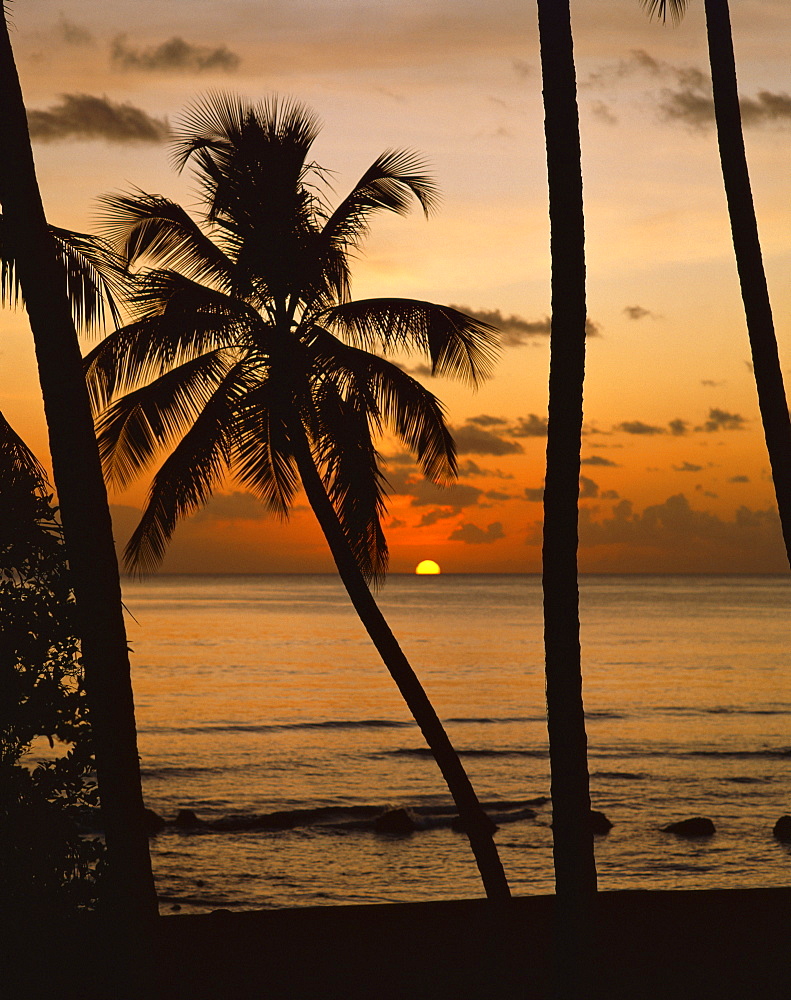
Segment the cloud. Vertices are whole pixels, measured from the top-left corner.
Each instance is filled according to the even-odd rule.
[[[517,424],[510,428],[510,433],[516,437],[547,437],[547,418],[531,413],[526,417],[519,418]]]
[[[584,546],[620,544],[660,549],[684,549],[694,543],[708,543],[713,551],[727,558],[728,550],[735,548],[748,552],[758,544],[769,549],[777,549],[782,556],[782,541],[779,529],[779,520],[774,510],[754,511],[742,506],[737,510],[732,521],[727,521],[711,513],[692,509],[683,493],[668,498],[664,503],[646,507],[642,514],[635,513],[630,501],[622,500],[613,509],[611,518],[595,522],[593,513],[584,507],[580,513],[580,543]]]
[[[524,491],[525,499],[529,502],[534,502],[538,503],[543,501],[544,489],[543,487],[535,488],[526,487]]]
[[[772,122],[786,122],[791,121],[791,96],[787,93],[774,93],[767,91],[760,91],[756,99],[746,98],[740,99],[740,106],[744,127]]]
[[[425,513],[415,527],[423,527],[430,526],[442,519],[452,518],[457,516],[458,510],[453,510],[438,508]]]
[[[517,76],[522,79],[526,79],[533,74],[533,69],[531,65],[524,60],[520,59],[514,59],[512,62],[512,66]]]
[[[610,107],[611,106],[600,100],[598,100],[591,103],[591,113],[599,120],[608,125],[615,125],[619,120]]]
[[[638,419],[633,421],[625,421],[617,425],[613,430],[619,430],[632,435],[653,435],[666,433],[665,428],[659,426],[646,424]]]
[[[750,482],[750,478],[745,475],[736,475],[729,478],[727,482],[742,484]]]
[[[38,141],[51,142],[68,139],[89,140],[101,139],[108,142],[124,144],[141,143],[160,143],[166,140],[169,134],[167,121],[153,117],[131,104],[114,102],[106,97],[99,97],[83,94],[63,94],[59,103],[46,110],[29,110],[28,117],[31,138]]]
[[[452,307],[494,327],[500,331],[502,346],[520,346],[537,336],[544,337],[548,336],[550,332],[550,320],[548,316],[542,319],[531,321],[514,314],[507,316],[498,309],[492,310],[474,310],[464,306],[456,305]]]
[[[393,465],[410,466],[415,467],[415,459],[413,454],[407,451],[403,451],[390,455],[383,456],[383,460],[389,465]]]
[[[624,313],[629,319],[637,321],[647,317],[650,317],[654,319],[658,318],[653,312],[639,305],[626,306],[623,311]]]
[[[591,479],[583,475],[584,476],[580,476],[580,499],[587,499],[596,498],[599,494],[599,489],[598,484]]]
[[[56,27],[56,33],[59,40],[71,46],[79,47],[93,44],[94,38],[91,32],[83,26],[70,21],[62,13]]]
[[[581,83],[581,88],[595,88],[611,86],[613,82],[630,77],[637,74],[661,75],[666,64],[659,62],[644,50],[632,50],[627,57],[613,63],[605,64],[598,69],[590,73]]]
[[[492,522],[484,530],[471,523],[466,523],[455,529],[449,537],[449,541],[460,541],[466,544],[490,544],[505,537],[501,522]]]
[[[681,466],[674,465],[672,466],[675,471],[680,472],[698,472],[703,470],[703,466],[691,463],[685,461]]]
[[[581,465],[597,466],[604,467],[618,467],[615,462],[605,457],[598,455],[593,455],[581,459]]]
[[[675,436],[682,436],[686,434],[688,430],[688,422],[680,418],[676,418],[668,422],[670,433]]]
[[[468,454],[499,456],[510,454],[523,453],[522,445],[472,423],[467,423],[461,427],[451,429],[456,445],[457,453],[461,455]]]
[[[421,363],[411,367],[406,366],[402,366],[404,370],[407,374],[424,378],[432,378],[436,377],[430,365]]]
[[[701,75],[699,79],[691,78],[676,90],[666,89],[661,93],[660,112],[664,120],[683,123],[695,129],[707,129],[715,123],[714,102],[709,82]],[[785,124],[791,122],[791,95],[783,92],[775,93],[763,90],[755,98],[743,97],[739,101],[743,127],[748,128],[769,124]]]
[[[235,70],[240,62],[240,57],[224,46],[213,47],[192,45],[177,35],[157,46],[143,49],[136,49],[127,45],[127,35],[119,35],[112,41],[111,62],[115,69],[154,72],[227,72]]]
[[[194,521],[224,521],[247,520],[261,520],[270,516],[262,502],[251,493],[242,491],[235,491],[229,494],[215,494],[207,505],[194,515]]]
[[[507,316],[498,309],[492,310],[474,310],[466,306],[454,305],[452,307],[494,327],[500,332],[502,345],[506,347],[518,347],[532,341],[537,337],[549,337],[551,330],[551,321],[549,315],[537,320],[529,320],[514,314]],[[591,337],[600,336],[600,324],[589,318],[586,321],[586,336]]]
[[[714,104],[709,76],[695,66],[675,66],[667,62],[655,59],[643,50],[633,50],[627,58],[604,65],[588,75],[581,86],[591,88],[612,87],[622,81],[636,75],[647,76],[657,81],[666,81],[670,84],[660,91],[659,106],[660,117],[669,122],[684,124],[694,129],[707,129],[715,123]],[[760,90],[756,97],[740,97],[740,105],[743,125],[747,128],[764,125],[791,123],[791,97],[788,93]],[[601,119],[614,118],[607,105],[602,105],[603,113],[598,114]]]
[[[483,427],[504,426],[508,421],[504,418],[486,414],[482,414],[468,418],[467,422]]]
[[[601,324],[600,324],[589,317],[586,320],[585,328],[587,337],[595,337],[600,336]]]
[[[508,480],[515,477],[511,474],[505,473],[498,469],[490,469],[481,467],[470,458],[466,462],[459,466],[458,471],[459,478],[482,476]]]
[[[695,430],[710,433],[728,430],[742,430],[747,422],[745,418],[738,414],[728,412],[718,408],[710,408],[707,421],[700,427]]]
[[[702,379],[700,383],[702,386],[716,388],[723,386],[726,383],[709,379]]]
[[[388,476],[389,492],[396,495],[411,496],[411,506],[431,506],[452,508],[458,513],[461,509],[477,505],[484,491],[470,485],[456,483],[446,487],[438,486],[406,469],[401,469]]]

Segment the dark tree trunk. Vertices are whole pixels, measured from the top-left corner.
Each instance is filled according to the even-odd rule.
[[[788,560],[791,565],[791,427],[760,244],[743,138],[728,0],[704,0],[719,150],[735,253],[750,343],[759,404]]]
[[[584,996],[589,944],[587,933],[597,882],[591,825],[586,733],[582,697],[578,579],[577,575],[578,511],[586,314],[584,236],[580,139],[569,0],[538,0],[538,13],[547,153],[552,270],[548,440],[544,504],[543,569],[546,682],[557,908],[558,996]]]
[[[487,895],[492,900],[503,901],[510,898],[510,892],[493,838],[496,827],[483,810],[466,773],[429,699],[381,612],[358,566],[314,463],[307,437],[295,427],[293,442],[298,470],[309,502],[325,535],[342,581],[361,621],[421,730],[454,799],[463,828],[469,839]]]
[[[8,241],[14,247],[15,262],[33,334],[66,549],[75,596],[108,857],[109,880],[102,902],[111,916],[136,921],[157,915],[157,908],[144,819],[129,661],[118,570],[107,498],[91,416],[76,332],[65,290],[65,274],[50,236],[37,182],[21,90],[4,17],[0,38],[0,134],[3,138],[3,153],[0,157],[0,195]]]

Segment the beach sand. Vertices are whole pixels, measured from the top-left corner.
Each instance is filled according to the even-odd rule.
[[[130,997],[204,1000],[336,998],[340,1000],[530,1000],[548,997],[551,964],[553,896],[519,897],[500,910],[481,900],[304,908],[300,909],[168,916],[159,918],[147,968],[128,978]],[[595,956],[590,972],[599,997],[615,998],[739,998],[743,1000],[786,1000],[791,997],[791,889],[601,892],[597,901]],[[75,997],[113,1000],[115,994],[101,979],[100,953],[116,966],[117,950],[103,938],[103,926],[93,918],[45,931],[39,926],[35,939],[36,960],[28,965],[19,942],[5,976],[9,997]]]

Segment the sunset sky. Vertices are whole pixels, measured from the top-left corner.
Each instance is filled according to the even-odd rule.
[[[403,146],[423,152],[444,193],[441,210],[434,217],[379,218],[355,273],[355,295],[403,295],[459,306],[503,326],[503,351],[494,378],[478,391],[421,374],[420,358],[405,362],[445,403],[460,454],[460,483],[442,492],[420,478],[410,457],[382,441],[392,492],[387,532],[394,572],[411,572],[422,559],[435,559],[445,572],[539,572],[548,354],[549,275],[546,176],[535,4],[509,0],[494,6],[478,0],[332,0],[182,0],[99,3],[94,0],[18,0],[10,6],[11,33],[31,123],[39,180],[51,222],[82,231],[94,227],[97,195],[134,186],[194,204],[189,175],[177,176],[169,166],[166,127],[197,94],[221,87],[255,99],[278,92],[309,104],[326,124],[313,152],[332,171],[339,198],[383,149]],[[580,568],[592,572],[780,572],[785,564],[760,425],[713,127],[702,0],[692,0],[686,20],[677,28],[648,21],[637,0],[574,1],[572,8],[583,144],[590,322],[583,450]],[[754,194],[786,380],[791,382],[791,175],[788,152],[791,129],[791,6],[787,0],[731,0],[732,20]],[[332,562],[304,501],[286,525],[267,519],[260,504],[230,481],[224,494],[178,531],[163,569],[170,572],[329,571]],[[0,409],[43,458],[46,440],[26,317],[3,310]],[[147,483],[112,498],[119,540],[132,529]]]

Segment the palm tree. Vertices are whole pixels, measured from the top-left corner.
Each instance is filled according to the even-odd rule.
[[[508,888],[492,837],[495,827],[484,812],[430,702],[379,609],[367,584],[381,580],[387,569],[387,547],[381,524],[386,487],[374,441],[385,427],[416,453],[423,472],[434,481],[450,480],[456,473],[455,449],[437,398],[384,356],[416,348],[430,359],[435,373],[462,377],[474,384],[490,370],[495,345],[492,328],[452,309],[417,300],[350,298],[350,256],[359,249],[372,215],[382,210],[405,214],[414,196],[428,214],[437,201],[437,190],[414,153],[389,150],[372,164],[348,196],[332,210],[326,198],[328,173],[308,158],[320,126],[315,116],[299,103],[273,99],[258,104],[217,92],[193,104],[174,133],[174,160],[179,168],[192,164],[204,206],[200,226],[176,202],[140,191],[104,197],[105,233],[115,250],[133,265],[146,257],[150,266],[135,274],[130,299],[133,321],[101,342],[86,358],[87,379],[96,407],[105,408],[98,422],[100,448],[109,480],[124,487],[164,449],[173,448],[154,477],[142,518],[127,547],[128,564],[140,571],[157,566],[179,519],[202,507],[229,471],[262,500],[269,511],[284,518],[301,484],[323,531],[350,599],[421,729],[450,788],[490,898],[507,898]]]
[[[102,904],[118,918],[146,919],[156,916],[157,907],[145,828],[128,653],[111,522],[69,295],[78,319],[97,320],[100,314],[100,297],[88,257],[75,253],[73,267],[66,268],[46,221],[36,177],[23,100],[4,15],[0,32],[0,133],[4,141],[4,154],[0,159],[0,203],[2,207],[2,296],[5,300],[23,298],[33,334],[67,554],[77,606],[79,632],[96,757],[109,866],[109,884]]]
[[[735,254],[750,344],[759,405],[788,561],[791,566],[791,426],[758,231],[744,144],[728,0],[704,0],[718,144]],[[686,11],[688,0],[639,0],[650,15],[657,14],[665,21],[668,13],[675,22],[679,21]]]
[[[586,953],[590,909],[597,885],[591,821],[586,732],[582,696],[579,603],[577,565],[579,484],[585,349],[586,301],[581,152],[569,0],[537,0],[545,118],[551,239],[551,318],[547,456],[544,498],[543,575],[546,678],[557,915],[556,924],[557,944],[556,987],[559,997],[584,996],[589,965]]]

